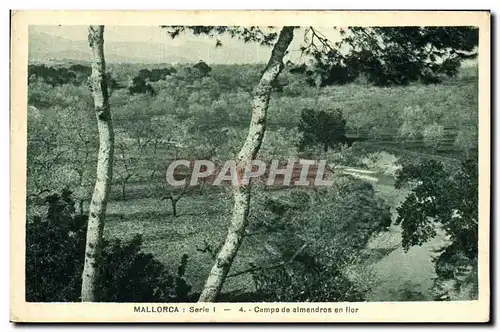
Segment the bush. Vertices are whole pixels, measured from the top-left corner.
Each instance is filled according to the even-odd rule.
[[[358,287],[343,274],[341,270],[333,266],[319,265],[312,269],[300,263],[296,263],[285,266],[280,266],[276,268],[267,270],[261,270],[252,274],[256,287],[256,301],[273,302],[328,302],[359,301],[365,300],[364,294],[358,290]]]
[[[256,289],[256,301],[364,301],[369,289],[366,280],[361,281],[351,273],[355,265],[364,264],[364,251],[369,240],[372,236],[387,229],[391,221],[387,205],[376,197],[373,186],[362,181],[344,177],[345,181],[336,181],[332,187],[321,191],[290,190],[282,194],[267,193],[254,196],[255,201],[249,216],[252,232],[264,231],[267,235],[266,244],[272,247],[278,258],[264,258],[254,266],[252,274]]]
[[[106,302],[178,302],[186,299],[191,288],[185,281],[184,274],[188,259],[187,255],[183,255],[177,276],[172,276],[163,264],[156,260],[152,255],[141,252],[142,238],[138,233],[131,240],[126,242],[116,239],[109,241],[105,240],[102,253],[102,262],[100,266],[99,281],[101,301]]]
[[[61,195],[50,195],[45,199],[48,206],[45,218],[37,216],[27,220],[26,229],[26,301],[33,302],[60,302],[77,301],[80,295],[81,277],[84,258],[85,244],[86,218],[82,216],[74,216],[74,207],[69,191],[63,190]]]
[[[129,92],[131,95],[136,94],[144,94],[148,93],[152,96],[156,96],[156,92],[153,87],[142,78],[138,76],[133,79],[133,85],[128,88]]]
[[[299,148],[302,152],[305,147],[318,145],[322,147],[325,153],[330,148],[334,148],[341,144],[345,143],[346,121],[343,116],[343,113],[341,109],[335,109],[327,111],[310,109],[303,109],[301,112],[301,117],[298,125],[298,129],[302,135],[302,137],[299,143]]]
[[[61,194],[52,194],[45,199],[48,207],[45,217],[36,216],[27,220],[26,236],[26,300],[30,302],[75,302],[80,300],[81,278],[84,261],[87,217],[75,214],[75,205],[69,190],[63,190]],[[187,302],[191,288],[184,279],[184,275],[188,257],[184,255],[175,277],[170,273],[169,269],[151,255],[141,252],[142,238],[139,234],[127,242],[116,239],[104,240],[99,262],[98,279],[100,302]]]

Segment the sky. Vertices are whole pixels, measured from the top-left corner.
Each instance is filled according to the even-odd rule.
[[[185,33],[174,39],[171,38],[166,31],[158,26],[106,26],[104,38],[105,42],[145,42],[157,48],[163,49],[164,54],[168,54],[170,45],[172,53],[175,48],[176,54],[182,54],[183,49],[183,45],[186,45],[185,52],[194,52],[204,58],[209,58],[212,53],[214,59],[217,52],[224,52],[227,58],[231,59],[233,53],[235,57],[239,57],[234,61],[244,63],[265,62],[269,59],[271,48],[261,46],[256,43],[244,43],[244,42],[225,35],[219,37],[223,44],[223,48],[215,48],[215,40],[207,36],[196,36],[191,33]],[[43,33],[56,37],[60,37],[75,41],[87,41],[87,26],[32,26],[29,33]],[[294,39],[288,49],[294,59],[300,56],[299,48],[303,43],[303,30],[301,29],[295,32]],[[332,29],[319,28],[319,30],[333,42],[339,39],[339,33]],[[192,46],[188,48],[187,44],[197,45],[194,51]]]

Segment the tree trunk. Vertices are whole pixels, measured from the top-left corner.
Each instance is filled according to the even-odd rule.
[[[122,183],[121,189],[122,199],[123,200],[127,199],[126,198],[126,181],[125,179]]]
[[[104,26],[90,26],[88,30],[89,43],[92,53],[92,72],[90,78],[90,88],[93,96],[99,136],[99,149],[98,154],[96,180],[94,190],[89,208],[89,214],[86,239],[85,259],[82,278],[81,298],[82,302],[94,302],[98,300],[97,287],[97,259],[102,243],[102,238],[106,208],[112,176],[112,170],[114,146],[114,137],[111,114],[109,107],[107,84],[105,77],[104,41],[103,37],[104,31]]]
[[[177,216],[177,212],[176,207],[178,200],[174,199],[171,199],[171,200],[173,215],[176,219]]]
[[[283,58],[290,43],[293,37],[293,27],[284,27],[280,33],[279,37],[274,47],[269,61],[265,69],[259,82],[255,88],[254,93],[252,109],[252,117],[247,138],[241,150],[238,155],[237,166],[237,171],[240,184],[233,184],[233,193],[234,205],[232,218],[224,244],[218,254],[211,270],[199,299],[199,302],[214,302],[220,292],[225,279],[229,271],[235,256],[242,242],[248,221],[248,215],[250,204],[250,192],[251,184],[244,185],[241,181],[247,163],[255,158],[261,146],[265,130],[268,105],[273,82],[276,80],[283,67]]]
[[[79,201],[79,213],[82,217],[84,214],[84,201],[85,200],[81,199]]]

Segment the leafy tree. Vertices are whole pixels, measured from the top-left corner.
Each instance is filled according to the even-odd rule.
[[[435,151],[440,144],[444,136],[444,127],[435,122],[426,126],[424,129],[422,134],[423,138],[424,144],[429,147],[434,151]]]
[[[39,80],[45,82],[53,87],[69,84],[76,85],[86,85],[91,74],[91,67],[86,65],[76,64],[72,65],[68,68],[62,67],[59,68],[47,66],[43,64],[41,65],[28,65],[29,84]],[[107,72],[106,75],[108,83],[108,89],[110,94],[114,91],[123,87],[112,77],[111,72]]]
[[[43,64],[41,65],[28,65],[28,73],[29,81],[40,79],[53,86],[61,85],[75,82],[77,77],[75,72],[63,67],[59,68],[47,66]]]
[[[443,164],[432,160],[428,160],[418,165],[407,165],[397,173],[396,188],[409,181],[419,183],[397,210],[398,214],[396,224],[402,225],[403,246],[406,251],[413,245],[421,245],[436,236],[438,230],[442,229],[449,239],[437,252],[437,256],[434,260],[437,277],[436,284],[437,292],[447,282],[451,280],[456,290],[474,285],[470,290],[469,297],[477,297],[477,278],[471,281],[470,275],[477,272],[478,242],[478,174],[477,161],[473,160],[464,161],[459,171],[452,171],[445,169]],[[443,294],[438,294],[440,299]]]
[[[455,147],[464,152],[466,159],[470,159],[476,153],[477,155],[478,141],[478,128],[477,124],[475,125],[466,125],[459,129],[455,138],[454,143],[453,143]]]
[[[252,88],[257,84],[260,78],[260,74],[261,66],[253,64],[235,65],[237,64],[229,65],[216,64],[212,65],[213,69],[209,76],[218,84],[220,91],[235,92],[242,90],[248,93],[252,93]],[[236,71],[238,75],[234,75]]]
[[[399,135],[405,139],[417,140],[421,139],[426,146],[434,150],[436,150],[445,134],[443,125],[440,124],[441,120],[441,114],[440,114],[429,107],[411,106],[405,107],[401,116],[403,121],[399,129]]]
[[[202,78],[208,76],[212,70],[213,69],[204,62],[205,61],[200,60],[198,63],[193,66],[193,68],[197,71],[200,78]]]
[[[338,29],[342,37],[338,42],[332,43],[323,35],[313,27],[308,27],[305,33],[305,44],[300,49],[306,54],[311,56],[314,60],[310,69],[299,66],[294,72],[299,73],[305,73],[310,84],[318,86],[349,83],[362,74],[366,76],[369,82],[379,86],[398,85],[404,85],[420,80],[426,83],[437,83],[445,76],[453,76],[457,74],[461,60],[477,57],[478,35],[478,27],[351,27]],[[339,52],[344,47],[348,52]]]
[[[149,79],[152,82],[156,82],[161,80],[165,80],[167,76],[177,72],[176,68],[171,67],[169,68],[165,68],[157,69],[159,68],[152,69],[150,74]]]
[[[337,178],[333,188],[315,193],[296,190],[274,197],[263,195],[258,208],[254,208],[251,212],[252,227],[254,232],[264,229],[266,234],[271,233],[266,242],[280,253],[276,261],[265,259],[252,266],[250,270],[257,288],[257,295],[263,301],[365,301],[370,285],[365,280],[361,283],[355,281],[349,273],[352,266],[364,262],[364,251],[371,236],[385,230],[387,223],[385,216],[388,209],[385,203],[376,198],[374,190],[370,184],[348,177]]]
[[[131,95],[136,94],[145,94],[147,93],[153,96],[157,93],[156,92],[152,86],[148,83],[145,80],[145,79],[140,76],[136,76],[138,77],[134,77],[133,81],[132,86],[129,87],[129,92]]]
[[[149,79],[151,75],[151,71],[147,69],[141,69],[139,72],[137,77],[142,78],[140,79],[145,80]]]
[[[80,64],[74,64],[69,67],[69,70],[74,71],[72,72],[82,73],[86,75],[86,77],[90,76],[91,74],[91,67],[89,66],[84,65]]]
[[[28,130],[27,145],[27,194],[28,202],[32,199],[40,198],[45,193],[55,190],[62,189],[65,185],[67,179],[63,175],[66,173],[60,171],[64,168],[63,158],[67,152],[67,148],[60,144],[59,130],[60,118],[53,116],[52,112],[43,113],[34,106],[30,106],[28,110],[27,119]]]
[[[155,259],[152,254],[147,254],[141,251],[143,240],[141,235],[137,234],[131,240],[124,242],[118,239],[110,241],[105,240],[102,255],[103,264],[99,274],[100,296],[107,302],[188,302],[191,289],[185,279],[185,270],[188,263],[188,256],[184,254],[175,276],[160,262]]]
[[[328,112],[322,110],[318,111],[311,109],[304,109],[301,113],[301,117],[298,126],[299,131],[303,134],[298,147],[302,150],[307,146],[316,145],[320,145],[326,153],[329,148],[333,148],[340,144],[344,143],[346,140],[345,134],[346,130],[346,122],[342,115],[342,111],[338,108]]]

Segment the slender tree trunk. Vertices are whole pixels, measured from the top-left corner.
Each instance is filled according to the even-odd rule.
[[[85,200],[81,199],[79,201],[79,213],[82,217],[84,213],[84,201]]]
[[[79,172],[79,180],[80,188],[84,188],[84,183],[83,179],[84,171],[82,168]],[[83,208],[84,203],[84,199],[80,199],[78,203],[79,211],[79,213],[82,217],[84,213]]]
[[[121,188],[122,200],[125,200],[126,198],[126,182],[125,179],[122,183]]]
[[[248,216],[250,204],[250,183],[247,185],[240,183],[247,163],[255,158],[261,146],[265,131],[268,104],[273,84],[281,71],[283,67],[283,58],[290,43],[293,37],[293,27],[284,27],[280,33],[279,37],[274,47],[269,61],[265,69],[259,82],[254,90],[252,113],[252,117],[247,138],[241,150],[238,155],[237,168],[240,184],[233,185],[233,193],[234,205],[232,218],[224,244],[218,254],[211,270],[199,299],[199,302],[214,302],[221,290],[223,284],[238,250],[243,240],[248,220]]]
[[[177,216],[177,211],[176,207],[178,200],[176,199],[171,199],[171,200],[173,215],[176,219]]]
[[[99,136],[99,149],[98,154],[96,180],[94,190],[90,204],[86,240],[85,259],[82,278],[81,298],[82,302],[94,302],[98,300],[97,287],[97,258],[101,249],[105,215],[112,175],[112,170],[114,147],[114,137],[111,114],[109,106],[104,54],[104,26],[90,26],[88,30],[89,44],[92,51],[92,73],[90,77],[90,87],[93,96]]]

